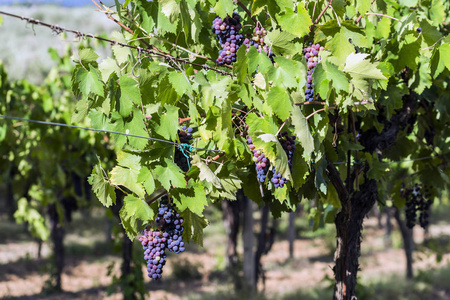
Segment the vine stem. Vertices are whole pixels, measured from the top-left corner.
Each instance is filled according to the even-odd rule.
[[[149,200],[147,202],[148,205],[152,204],[154,202],[166,194],[167,194],[169,193],[165,190],[162,191],[162,192],[156,195],[156,196]]]
[[[316,111],[315,111],[306,117],[306,121],[307,120],[316,114],[322,111],[325,111],[326,108],[322,108],[320,109]]]
[[[306,117],[306,121],[307,120],[313,116],[318,113],[326,110],[328,108],[322,108],[320,109],[315,111]],[[329,106],[328,109],[336,109],[336,106]]]
[[[326,105],[326,102],[314,101],[310,101],[306,102],[296,103],[297,106],[310,105]]]
[[[247,14],[254,22],[256,24],[258,22],[256,18],[253,16],[252,15],[250,11],[248,10],[246,6],[239,1],[237,3]]]
[[[277,132],[275,136],[278,136],[283,128],[287,122],[289,118],[287,118],[280,127]]]
[[[355,22],[356,24],[359,23],[359,22],[361,19],[363,15],[361,14],[357,19]],[[372,0],[371,4],[373,4],[375,1],[376,0]]]
[[[367,15],[373,15],[380,16],[392,19],[396,21],[400,22],[400,20],[394,17],[392,17],[388,15],[377,13],[372,13],[368,12],[364,14]]]
[[[316,20],[315,20],[314,24],[317,24],[320,19],[328,8],[329,7],[332,5],[333,0],[330,0],[325,7],[320,13]]]

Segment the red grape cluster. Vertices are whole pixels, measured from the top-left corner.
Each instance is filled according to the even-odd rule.
[[[252,35],[250,38],[246,38],[243,42],[247,49],[248,52],[251,46],[255,46],[256,47],[258,52],[261,53],[261,51],[264,51],[271,59],[274,55],[274,54],[265,43],[264,41],[267,34],[267,32],[263,27],[259,28],[260,27],[255,27]]]
[[[236,61],[236,53],[239,48],[242,44],[243,36],[239,32],[242,27],[240,23],[240,15],[234,12],[233,11],[232,17],[227,16],[224,20],[217,16],[214,20],[212,28],[213,33],[216,34],[218,39],[221,44],[222,48],[219,52],[219,56],[216,61],[219,65],[228,64]]]
[[[307,66],[308,70],[307,77],[307,81],[305,93],[305,97],[306,101],[312,101],[314,98],[313,87],[312,78],[312,74],[317,64],[320,60],[319,54],[319,50],[322,51],[325,49],[318,44],[314,44],[316,45],[310,45],[310,46],[303,49],[304,54],[307,61]]]
[[[174,160],[175,162],[180,168],[183,172],[187,172],[189,170],[189,166],[188,159],[178,147],[175,148],[175,153]],[[183,126],[182,125],[181,130],[178,130],[178,134],[179,138],[181,144],[190,144],[193,137],[192,136],[193,129],[190,127]]]
[[[265,157],[265,155],[261,150],[257,150],[254,145],[250,136],[247,136],[247,143],[249,146],[254,155],[252,160],[256,163],[257,178],[259,182],[264,183],[266,179],[267,174],[269,170],[270,164],[269,160]]]
[[[157,230],[150,229],[150,230],[145,229],[139,239],[140,240],[144,250],[144,258],[147,262],[147,269],[149,277],[155,280],[162,278],[163,267],[166,262],[166,249],[172,252],[179,253],[185,251],[185,246],[182,238],[183,226],[183,219],[179,215],[166,200],[161,200],[156,221],[158,228]]]

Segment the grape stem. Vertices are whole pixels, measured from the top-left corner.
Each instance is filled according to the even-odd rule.
[[[275,136],[278,136],[283,128],[287,122],[289,118],[287,118],[280,127],[277,132]]]
[[[372,13],[368,12],[364,14],[367,15],[373,15],[380,16],[392,19],[397,21],[400,22],[400,20],[394,17],[389,16],[384,14],[376,13]]]
[[[147,202],[148,205],[152,204],[154,202],[163,196],[167,194],[167,192],[168,191],[164,190],[162,192],[156,195],[156,196],[149,200]]]
[[[320,13],[316,20],[315,20],[314,24],[317,24],[318,23],[320,19],[328,8],[328,7],[332,5],[333,0],[330,0],[325,7]]]

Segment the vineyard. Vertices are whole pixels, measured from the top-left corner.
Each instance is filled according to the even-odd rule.
[[[92,0],[91,11],[111,24],[115,30],[104,33],[53,23],[42,16],[21,15],[7,6],[0,8],[0,32],[11,30],[10,19],[23,24],[38,41],[42,35],[54,35],[46,40],[53,63],[41,81],[15,77],[11,64],[0,63],[0,161],[2,172],[0,184],[1,229],[0,253],[4,253],[0,286],[0,298],[22,297],[100,299],[266,299],[450,299],[450,285],[446,282],[450,249],[448,221],[449,207],[450,111],[450,4],[443,0],[332,0],[328,1],[246,0],[169,0],[153,1],[129,0],[109,6],[100,1]],[[83,260],[87,279],[93,274],[97,284],[80,283],[86,293],[67,281]],[[397,287],[378,285],[367,279],[378,265],[384,266],[374,273],[399,283]],[[25,287],[13,283],[27,275],[23,269],[30,268],[34,283]],[[51,48],[62,41],[66,44],[64,50]],[[20,243],[38,251],[21,251]]]

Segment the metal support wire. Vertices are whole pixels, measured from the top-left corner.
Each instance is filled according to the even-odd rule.
[[[125,133],[102,129],[91,128],[73,125],[61,123],[43,121],[28,119],[17,117],[2,115],[0,115],[0,118],[23,121],[45,125],[58,126],[87,130],[97,132],[102,132],[115,134],[145,139],[150,140],[167,143],[178,146],[181,145],[175,142],[156,138],[150,137],[141,136],[132,134]],[[199,148],[192,146],[192,149],[217,152],[223,153],[225,151],[213,149]]]

